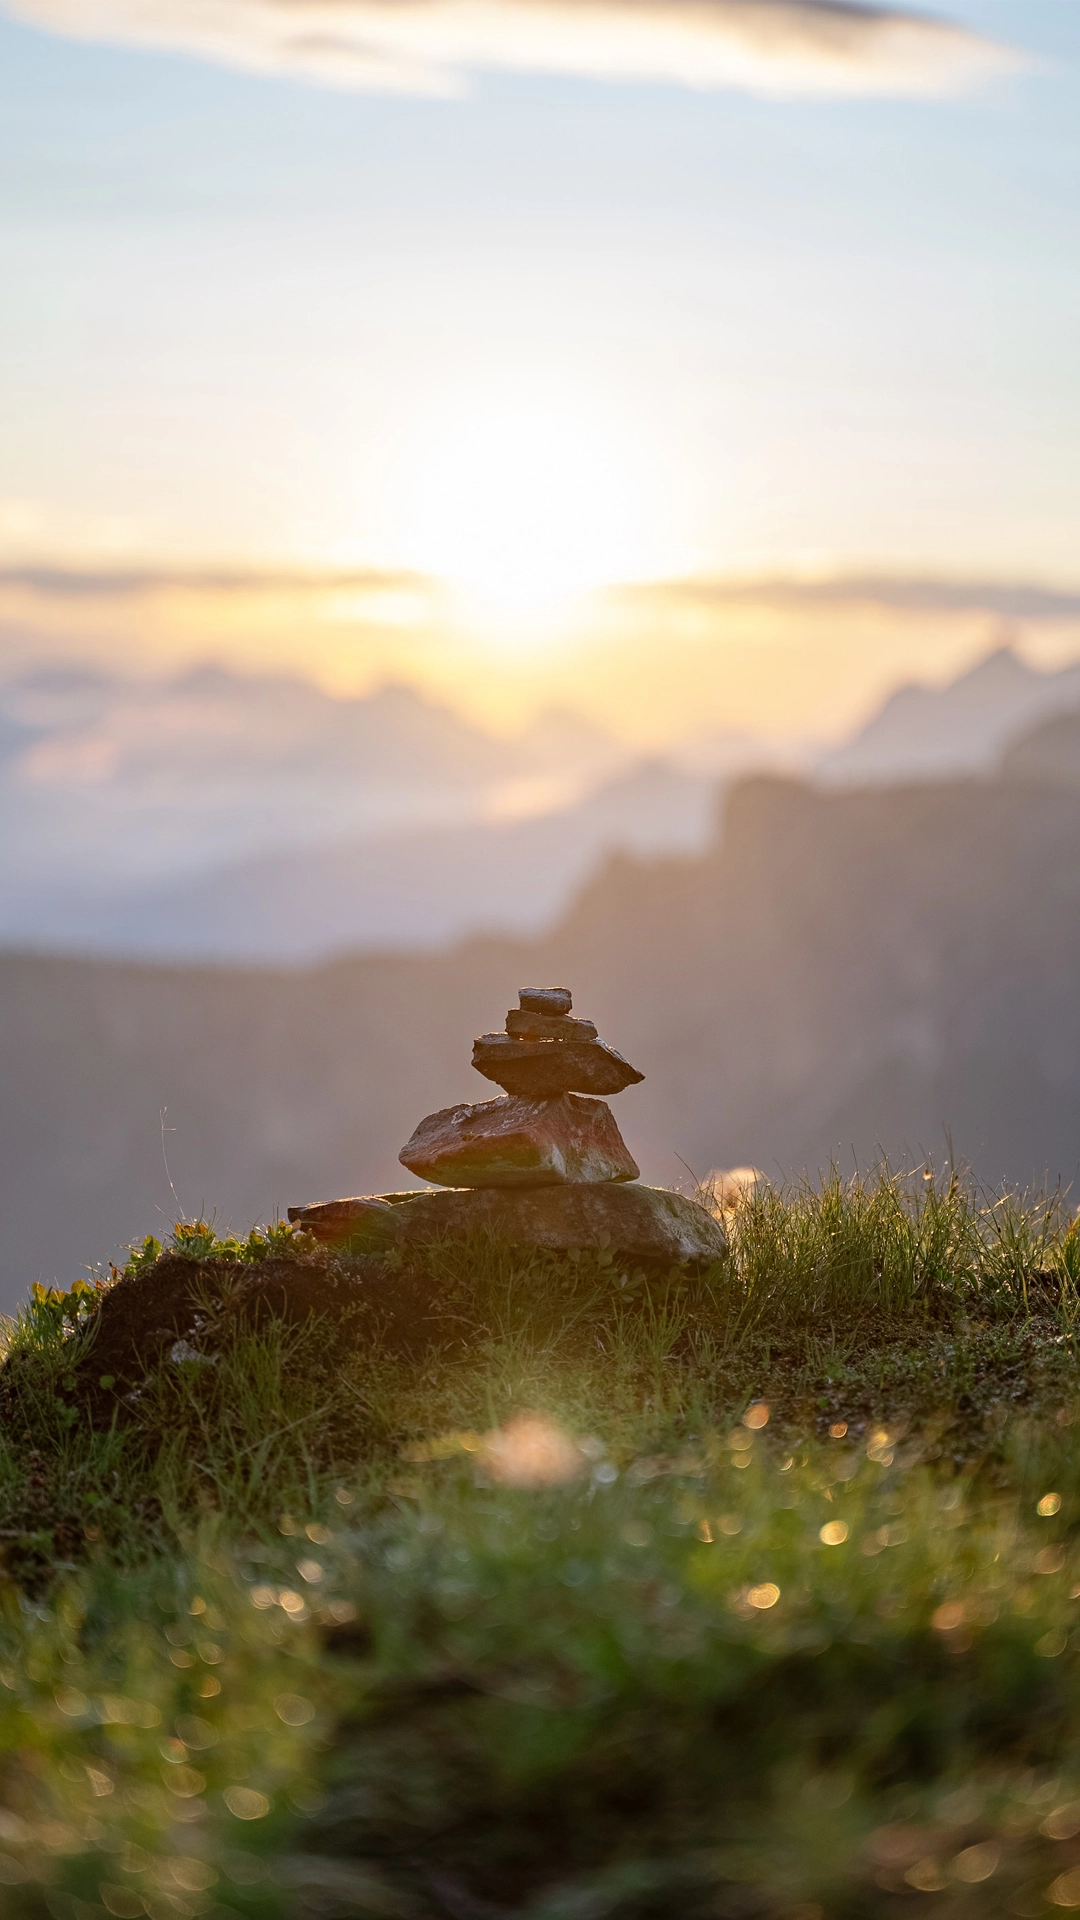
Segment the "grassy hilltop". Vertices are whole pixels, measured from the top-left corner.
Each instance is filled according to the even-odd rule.
[[[1044,1915],[1080,1905],[1080,1404],[1076,1389],[1080,1236],[1060,1203],[983,1198],[960,1181],[882,1174],[785,1193],[760,1186],[730,1215],[731,1259],[707,1274],[626,1272],[611,1252],[564,1259],[483,1246],[435,1248],[412,1263],[328,1251],[281,1227],[231,1242],[197,1223],[70,1294],[38,1290],[12,1330],[0,1381],[0,1911],[19,1920],[296,1916],[325,1920],[850,1920],[895,1913]]]

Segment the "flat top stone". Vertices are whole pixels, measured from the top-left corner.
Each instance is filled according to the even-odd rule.
[[[563,987],[526,987],[519,989],[519,1002],[521,1010],[525,1012],[555,1016],[570,1014],[573,1004],[571,991]]]

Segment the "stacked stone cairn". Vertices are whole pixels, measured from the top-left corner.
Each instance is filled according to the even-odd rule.
[[[567,1250],[602,1247],[636,1260],[706,1266],[723,1257],[726,1247],[723,1225],[705,1208],[677,1193],[635,1185],[640,1174],[604,1098],[641,1082],[644,1076],[601,1040],[592,1021],[572,1016],[572,993],[563,987],[521,988],[518,1008],[507,1013],[504,1032],[483,1034],[474,1043],[472,1066],[503,1090],[503,1098],[445,1108],[423,1119],[398,1157],[410,1172],[446,1191],[362,1197],[289,1210],[289,1218],[322,1240],[393,1245],[485,1231],[512,1244]]]
[[[430,1115],[421,1122],[398,1158],[411,1173],[439,1185],[457,1188],[526,1188],[565,1184],[601,1184],[636,1180],[639,1174],[606,1101],[586,1095],[614,1094],[645,1077],[599,1038],[591,1021],[571,1017],[571,993],[565,988],[525,988],[519,992],[520,1008],[507,1013],[505,1034],[484,1034],[474,1042],[473,1067],[503,1089],[506,1097],[474,1105],[458,1105]]]

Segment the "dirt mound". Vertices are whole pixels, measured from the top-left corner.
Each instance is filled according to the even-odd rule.
[[[447,1341],[446,1317],[423,1264],[386,1266],[374,1257],[345,1257],[320,1248],[297,1258],[271,1256],[256,1263],[217,1259],[198,1260],[167,1252],[152,1265],[124,1277],[105,1293],[74,1371],[74,1395],[97,1416],[107,1414],[165,1364],[212,1357],[242,1337],[274,1321],[297,1327],[321,1319],[327,1322],[327,1349],[342,1355],[362,1345],[377,1345],[400,1354],[416,1354],[433,1340]]]
[[[276,1319],[295,1326],[321,1315],[334,1323],[334,1339],[353,1344],[385,1288],[385,1276],[375,1263],[351,1262],[348,1271],[317,1252],[300,1260],[270,1257],[254,1266],[240,1261],[194,1259],[166,1252],[151,1267],[124,1277],[104,1295],[79,1372],[119,1389],[139,1383],[168,1359],[185,1357],[174,1351],[180,1344],[193,1355],[210,1355],[245,1332]]]
[[[197,1339],[202,1325],[223,1307],[223,1293],[238,1267],[197,1263],[177,1255],[165,1254],[152,1266],[122,1278],[104,1296],[90,1331],[87,1351],[79,1369],[112,1379],[118,1387],[139,1382],[162,1361],[166,1351],[181,1339]]]
[[[68,1363],[54,1389],[62,1402],[100,1428],[137,1419],[150,1382],[180,1366],[206,1364],[272,1323],[316,1329],[313,1340],[298,1347],[294,1364],[321,1374],[360,1353],[417,1364],[429,1353],[464,1352],[512,1323],[532,1340],[562,1339],[571,1325],[582,1340],[609,1316],[615,1300],[621,1313],[646,1301],[645,1274],[615,1275],[610,1252],[574,1259],[541,1249],[514,1252],[492,1245],[489,1236],[466,1236],[443,1245],[395,1248],[378,1255],[315,1245],[293,1254],[273,1249],[254,1261],[228,1252],[203,1258],[172,1250],[120,1278],[102,1293],[89,1325],[71,1338]],[[35,1365],[31,1350],[16,1350],[0,1372],[0,1421],[8,1402],[17,1401],[24,1370]]]

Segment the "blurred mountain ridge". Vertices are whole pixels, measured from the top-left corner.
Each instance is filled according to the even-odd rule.
[[[54,866],[60,881],[65,856],[95,878],[133,881],[204,869],[225,859],[319,842],[349,832],[366,834],[523,806],[520,789],[545,780],[560,792],[615,771],[627,757],[617,742],[573,714],[544,714],[514,738],[501,739],[408,687],[389,684],[366,696],[337,698],[302,677],[241,675],[211,664],[170,679],[138,679],[100,671],[58,668],[17,676],[0,685],[0,812],[18,828],[17,845],[23,866]],[[15,835],[3,836],[10,857]]]
[[[496,735],[406,687],[391,685],[352,699],[336,698],[306,680],[270,675],[247,677],[212,664],[162,681],[59,666],[0,681],[0,941],[71,951],[298,963],[354,948],[430,947],[489,927],[528,934],[555,922],[588,872],[612,850],[701,850],[712,831],[717,778],[777,760],[776,746],[734,734],[700,744],[684,764],[663,765],[641,756],[569,707],[544,710],[511,736]],[[275,900],[299,885],[308,903],[304,922],[280,914]]]
[[[1016,742],[1003,755],[1000,769],[1005,779],[1080,791],[1080,710],[1056,715]]]
[[[205,665],[163,681],[59,665],[0,681],[0,941],[65,951],[258,964],[302,964],[353,950],[429,949],[483,931],[533,936],[555,925],[584,881],[615,851],[651,854],[703,852],[726,789],[742,774],[775,769],[808,773],[827,785],[893,783],[989,770],[1003,749],[1041,718],[1080,707],[1080,665],[1043,673],[1001,646],[948,686],[900,688],[853,740],[829,751],[728,731],[679,740],[660,759],[639,755],[569,707],[542,712],[514,735],[499,737],[402,685],[343,700],[302,679]],[[282,914],[278,903],[299,888],[305,915]]]
[[[609,853],[619,849],[643,855],[702,851],[715,829],[716,797],[713,781],[683,773],[661,761],[641,761],[574,804],[515,819],[430,827],[265,856],[158,887],[63,904],[62,944],[121,954],[249,963],[304,964],[354,950],[429,950],[486,930],[536,936],[555,923],[571,897]]]

